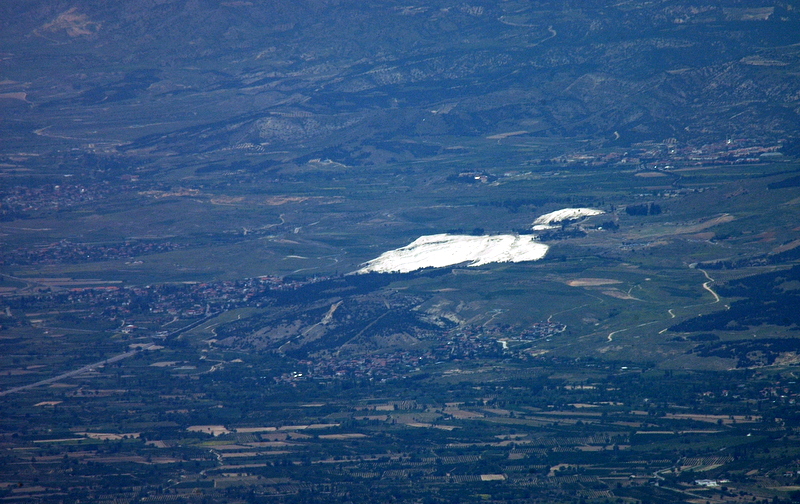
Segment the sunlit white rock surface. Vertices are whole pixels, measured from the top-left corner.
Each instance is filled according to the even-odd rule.
[[[536,242],[533,236],[527,235],[520,236],[510,235],[480,236],[439,234],[420,237],[409,245],[383,253],[379,257],[368,262],[355,273],[367,273],[374,272],[387,273],[391,272],[404,273],[428,267],[444,267],[464,263],[468,266],[476,266],[498,262],[518,262],[539,260],[544,257],[548,249],[547,245]]]
[[[565,208],[541,216],[536,219],[533,224],[533,230],[543,230],[557,228],[552,224],[560,223],[564,221],[574,220],[586,217],[603,214],[605,212],[601,210],[589,208]]]

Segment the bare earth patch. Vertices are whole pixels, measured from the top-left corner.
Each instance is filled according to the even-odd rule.
[[[363,438],[369,437],[367,435],[359,433],[350,433],[346,434],[335,434],[321,435],[317,436],[321,439],[340,440]]]
[[[720,216],[695,225],[676,228],[673,234],[685,234],[698,233],[704,230],[717,225],[730,222],[736,219],[731,215],[725,214]]]
[[[219,196],[210,199],[211,203],[215,205],[232,205],[240,203],[246,199],[242,196],[238,196],[234,197],[230,196]]]
[[[266,205],[277,206],[289,203],[300,203],[306,201],[310,199],[310,197],[301,196],[275,196],[266,199]]]
[[[605,285],[618,284],[623,282],[618,280],[601,278],[580,278],[573,280],[567,281],[566,284],[570,286],[577,287],[602,286]]]
[[[12,92],[10,93],[0,93],[0,99],[9,99],[22,101],[30,103],[27,99],[27,93],[23,92]]]
[[[458,409],[445,408],[444,413],[451,415],[454,419],[463,419],[482,418],[485,416],[481,413],[466,411]]]
[[[795,240],[793,241],[775,248],[771,251],[774,254],[776,254],[790,250],[800,246],[800,240]]]
[[[625,292],[614,289],[611,290],[603,290],[602,293],[611,297],[619,299],[628,300],[642,300],[635,297]]]
[[[498,140],[507,138],[512,136],[516,136],[523,135],[528,133],[528,131],[524,130],[518,130],[520,131],[515,131],[497,134],[485,137],[488,139],[498,139]]]
[[[39,35],[43,32],[56,33],[63,30],[71,37],[86,36],[91,35],[99,31],[101,24],[96,22],[90,21],[87,16],[76,12],[78,8],[73,8],[61,14],[53,21],[42,26],[33,33]]]

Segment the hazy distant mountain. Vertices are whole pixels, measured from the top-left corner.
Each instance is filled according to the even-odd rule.
[[[776,143],[797,137],[800,106],[797,83],[800,13],[782,4],[757,2],[548,2],[428,2],[415,6],[397,2],[163,1],[122,3],[29,1],[7,2],[0,7],[3,113],[7,134],[14,137],[50,125],[47,135],[69,142],[184,153],[226,150],[290,150],[289,157],[314,153],[348,164],[376,163],[431,154],[397,142],[404,139],[447,145],[452,136],[483,136],[512,131],[549,138],[586,138],[609,146],[669,138],[696,144],[738,136]]]

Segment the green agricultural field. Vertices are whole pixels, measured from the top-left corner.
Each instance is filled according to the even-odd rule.
[[[799,10],[793,5],[738,2],[455,2],[249,1],[116,3],[76,0],[69,5],[32,0],[0,6],[0,500],[41,503],[74,502],[528,504],[789,504],[800,496],[799,401],[800,247]],[[355,273],[384,253],[379,272]]]

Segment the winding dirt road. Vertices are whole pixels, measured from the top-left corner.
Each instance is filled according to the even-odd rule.
[[[681,307],[683,308],[687,308],[695,306],[702,306],[716,304],[721,302],[721,297],[710,287],[715,281],[704,269],[696,268],[703,273],[707,281],[702,284],[702,288],[714,296],[714,301],[710,303],[705,303],[698,305],[692,305]],[[614,331],[608,334],[607,339],[608,342],[613,342],[613,336],[617,334],[628,330],[653,324],[660,321],[654,321]],[[676,318],[676,316],[673,309],[668,309],[667,311],[671,318]],[[661,334],[669,329],[664,329],[658,333]]]

